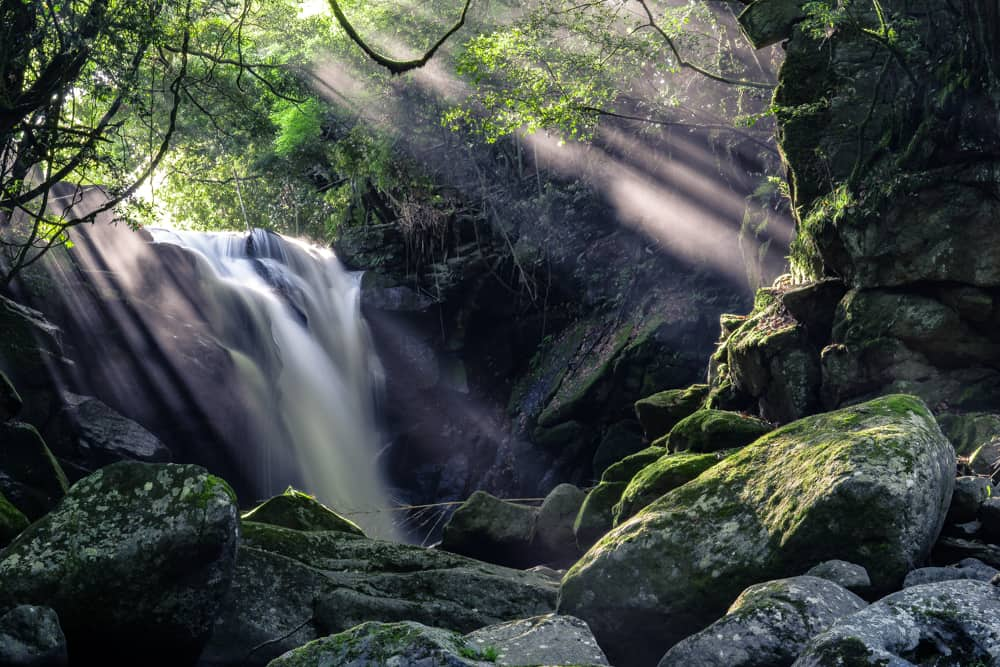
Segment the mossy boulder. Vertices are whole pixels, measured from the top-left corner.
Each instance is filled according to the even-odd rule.
[[[15,421],[0,423],[0,492],[31,520],[37,519],[51,509],[68,488],[68,482],[65,473],[39,433],[32,425]]]
[[[268,667],[327,667],[354,665],[397,665],[401,667],[478,667],[483,664],[478,653],[466,646],[461,634],[443,629],[430,627],[411,621],[392,623],[367,622],[340,633],[312,641],[269,662]]]
[[[547,613],[554,609],[558,584],[539,574],[509,569],[445,552],[372,539],[340,531],[308,532],[245,521],[233,585],[202,658],[205,665],[262,665],[286,651],[323,636],[344,631],[366,621],[394,622],[407,620],[465,633],[491,624]],[[267,642],[266,646],[248,656],[249,648]]]
[[[800,576],[753,585],[742,592],[723,617],[704,630],[683,640],[668,651],[657,667],[789,667],[807,642],[839,619],[863,609],[868,605],[864,600],[836,583],[812,576]]]
[[[831,665],[846,667],[869,667],[873,665],[944,665],[965,667],[994,664],[1000,656],[1000,627],[993,621],[1000,612],[1000,589],[986,582],[963,580],[918,585],[885,597],[863,610],[842,619],[810,641],[795,663],[795,667],[827,667]]]
[[[613,483],[622,482],[627,483],[641,470],[657,460],[667,453],[666,447],[653,445],[624,458],[607,468],[601,476],[601,481]]]
[[[363,535],[362,530],[355,524],[321,503],[312,496],[289,487],[286,491],[265,501],[241,516],[243,520],[251,521],[304,531],[340,531],[357,535]]]
[[[540,665],[586,667],[607,666],[607,661],[584,622],[570,617],[547,615],[488,627],[466,635],[409,621],[390,623],[367,622],[341,633],[311,642],[272,661],[268,667],[332,667],[338,665],[392,665],[396,667],[471,667]]]
[[[618,525],[664,494],[694,479],[727,456],[725,452],[699,454],[672,454],[666,455],[639,471],[630,481],[613,509],[613,526]]]
[[[8,544],[27,527],[29,523],[26,517],[0,493],[0,547],[4,547]]]
[[[796,574],[833,557],[865,566],[877,591],[890,590],[927,557],[942,527],[954,482],[954,451],[924,404],[913,396],[893,395],[833,412],[802,419],[766,435],[650,505],[601,539],[563,578],[559,611],[586,619],[615,664],[647,664],[659,658],[668,647],[718,618],[742,589],[754,583]]]
[[[637,401],[634,406],[636,414],[648,439],[654,440],[668,433],[676,423],[690,415],[701,407],[708,395],[710,387],[704,384],[697,384],[686,388],[663,391]]]
[[[24,604],[42,604],[56,611],[76,663],[173,665],[191,663],[203,649],[233,574],[238,533],[238,513],[234,495],[226,483],[194,465],[117,463],[100,470],[74,485],[56,509],[29,527],[0,554],[0,610]]]
[[[620,499],[627,486],[627,482],[612,482],[602,481],[588,493],[573,524],[573,530],[578,546],[582,549],[586,549],[612,528],[614,523],[614,508]]]
[[[678,422],[670,431],[666,440],[666,446],[672,452],[688,451],[698,453],[706,453],[741,447],[750,443],[773,429],[773,426],[762,420],[735,412],[704,409],[696,412]]]
[[[524,567],[538,564],[531,548],[539,508],[505,501],[482,491],[477,491],[458,507],[444,527],[440,546],[442,550],[471,557],[488,562],[518,567]]]
[[[23,401],[10,380],[7,375],[0,371],[0,422],[6,421],[17,416],[23,406]]]

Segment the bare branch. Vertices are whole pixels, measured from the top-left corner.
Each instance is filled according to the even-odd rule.
[[[472,0],[466,0],[461,16],[457,23],[438,40],[423,56],[417,59],[404,61],[391,59],[378,53],[363,40],[341,10],[338,0],[328,0],[337,21],[351,40],[355,42],[370,59],[389,70],[395,76],[411,70],[420,68],[426,65],[444,43],[464,25]]]

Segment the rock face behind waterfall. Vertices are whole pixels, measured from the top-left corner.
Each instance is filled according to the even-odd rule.
[[[716,620],[745,586],[777,577],[796,575],[829,558],[839,558],[865,566],[876,590],[886,591],[900,584],[904,575],[926,558],[941,529],[954,483],[954,452],[923,403],[912,397],[894,395],[842,410],[801,420],[771,433],[714,466],[694,480],[670,492],[604,537],[565,575],[560,594],[559,612],[579,616],[588,622],[613,663],[623,665],[653,664],[669,646]]]

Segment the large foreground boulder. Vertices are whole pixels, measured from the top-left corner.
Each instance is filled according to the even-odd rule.
[[[270,663],[269,667],[332,667],[352,665],[391,665],[395,667],[495,667],[534,665],[588,667],[608,666],[607,661],[584,622],[572,617],[548,615],[488,627],[464,636],[458,633],[413,622],[386,623],[368,622],[341,633],[320,639],[285,654]]]
[[[225,483],[198,466],[131,463],[109,465],[74,485],[56,509],[26,530],[0,554],[0,611],[23,605],[45,605],[57,612],[75,664],[180,665],[192,662],[204,645],[232,577],[238,534],[238,513],[233,493]]]
[[[340,531],[308,532],[245,521],[234,583],[200,665],[262,665],[285,652],[325,635],[342,632],[367,621],[391,622],[410,621],[464,633],[495,623],[553,612],[558,584],[541,575],[483,563],[453,554],[372,539]]]
[[[889,591],[926,558],[940,531],[954,483],[954,451],[924,404],[913,396],[893,395],[838,411],[806,418],[770,433],[649,506],[604,537],[567,573],[562,585],[559,610],[586,620],[615,665],[651,664],[676,642],[698,631],[719,617],[742,590],[754,583],[796,574],[833,557],[865,566],[877,591]]]
[[[836,583],[812,576],[801,576],[754,585],[742,592],[724,617],[704,630],[678,643],[661,660],[658,667],[787,667],[792,664],[806,643],[840,618],[861,610],[868,605],[865,601]]]
[[[843,619],[812,640],[795,663],[794,667],[826,667],[833,664],[842,667],[869,667],[873,665],[899,666],[917,664],[956,667],[970,667],[974,665],[994,665],[1000,656],[1000,626],[995,622],[1000,610],[1000,588],[984,582],[965,580],[933,583],[913,587],[887,597],[859,612]]]

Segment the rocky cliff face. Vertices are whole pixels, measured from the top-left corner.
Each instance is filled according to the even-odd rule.
[[[798,281],[834,278],[804,300],[786,284],[758,303],[757,311],[731,336],[725,330],[715,383],[736,403],[757,404],[766,416],[782,421],[890,391],[906,391],[920,395],[938,410],[990,409],[1000,400],[1000,337],[996,334],[1000,291],[1000,239],[996,233],[1000,202],[1000,83],[998,77],[999,11],[994,3],[963,2],[864,1],[832,5],[781,0],[757,0],[740,17],[747,35],[758,45],[784,40],[787,56],[774,99],[779,125],[779,139],[788,171],[799,235],[792,249],[793,272]]]

